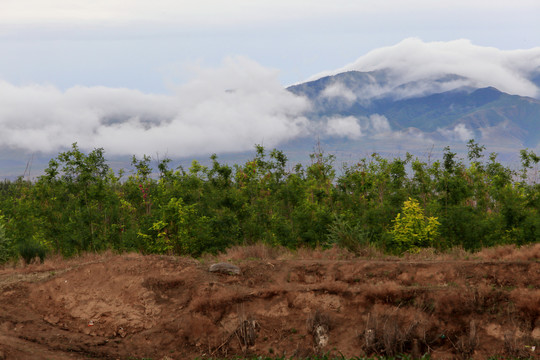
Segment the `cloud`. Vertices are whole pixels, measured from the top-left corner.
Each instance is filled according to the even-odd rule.
[[[155,0],[151,2],[144,0],[78,0],[49,0],[45,2],[41,0],[5,0],[0,3],[0,23],[59,23],[66,22],[78,25],[86,23],[93,24],[119,24],[145,21],[205,26],[210,25],[237,24],[294,20],[309,18],[326,18],[352,16],[373,16],[378,14],[395,13],[402,15],[429,12],[467,12],[487,9],[501,13],[505,11],[538,11],[540,5],[534,0],[523,0],[511,3],[505,0],[477,1],[473,2],[466,0],[442,0],[435,2],[431,0],[412,0],[405,2],[401,0],[367,0],[356,2],[345,0],[323,1],[301,0],[290,1],[286,0],[261,0],[257,1],[231,0],[224,2],[220,0],[201,0],[197,1],[181,0]]]
[[[385,145],[387,145],[390,140],[390,144],[395,145],[404,141],[409,142],[419,141],[423,142],[429,140],[425,133],[416,128],[407,128],[400,130],[392,130],[392,129],[388,120],[384,115],[377,114],[373,114],[368,117],[361,118],[362,128],[368,136],[372,139],[379,141]],[[399,141],[395,144],[391,141]]]
[[[445,91],[464,86],[484,87],[492,86],[502,91],[523,96],[540,97],[540,90],[530,79],[531,75],[540,73],[540,47],[524,50],[501,50],[494,48],[473,45],[469,40],[458,40],[446,42],[425,42],[415,38],[409,38],[393,46],[380,48],[372,51],[350,64],[340,69],[319,73],[308,80],[313,80],[326,76],[353,70],[362,71],[389,70],[388,81],[385,91],[393,91],[397,88],[399,97],[413,96],[428,92]],[[448,74],[457,75],[461,78],[448,78],[436,83],[430,81]],[[409,87],[398,88],[408,83]]]
[[[475,134],[472,130],[467,128],[466,124],[458,124],[452,129],[438,129],[439,133],[449,140],[455,141],[459,141],[464,142],[469,140],[475,138]]]
[[[307,121],[302,114],[310,108],[308,101],[285,90],[278,81],[278,71],[265,68],[249,59],[238,57],[226,59],[221,67],[212,69],[198,68],[194,69],[195,76],[190,82],[172,89],[171,94],[165,95],[146,94],[136,90],[100,87],[73,87],[63,92],[52,86],[42,85],[15,86],[6,82],[0,82],[0,146],[31,151],[56,152],[76,141],[84,150],[102,146],[108,153],[120,155],[165,153],[171,156],[189,156],[202,154],[250,150],[256,142],[272,147],[305,131]]]
[[[362,137],[362,133],[361,128],[356,118],[352,116],[346,117],[333,117],[328,119],[327,122],[326,133],[331,136],[346,137],[352,139],[357,139]]]
[[[393,132],[387,119],[385,116],[378,114],[374,114],[367,117],[363,116],[359,117],[349,116],[344,117],[338,116],[334,116],[324,119],[323,124],[324,129],[323,131],[326,135],[356,139],[366,136],[373,139],[377,138],[392,137],[400,132]],[[310,131],[314,134],[320,130],[316,128]]]
[[[369,117],[370,128],[374,131],[373,132],[376,134],[384,134],[390,132],[391,130],[389,123],[387,119],[384,115],[374,114]]]
[[[322,92],[320,96],[324,98],[331,99],[338,99],[338,101],[342,101],[349,105],[353,104],[357,100],[357,96],[351,89],[347,88],[344,84],[338,82],[334,82],[336,83],[331,84],[325,88]]]
[[[370,137],[375,138],[383,138],[388,136],[392,136],[393,132],[387,118],[383,115],[377,114],[373,114],[368,117],[363,116],[358,118],[361,128],[364,134]]]

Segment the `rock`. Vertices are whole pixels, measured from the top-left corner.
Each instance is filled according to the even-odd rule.
[[[313,337],[316,348],[321,349],[327,346],[329,340],[328,327],[323,325],[317,325],[314,330]]]
[[[121,337],[123,338],[126,337],[127,333],[121,326],[117,331],[117,334]]]
[[[48,322],[49,324],[54,325],[58,324],[59,320],[60,320],[59,317],[51,314],[44,317],[44,321]]]
[[[540,326],[538,326],[533,330],[531,335],[533,339],[538,340],[540,340]]]
[[[230,275],[240,275],[241,271],[239,267],[228,263],[215,263],[217,264],[212,264],[209,268],[210,273],[211,272],[217,272]]]

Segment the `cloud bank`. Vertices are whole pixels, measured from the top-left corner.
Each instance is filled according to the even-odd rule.
[[[377,140],[420,138],[414,131],[393,131],[386,117],[376,114],[366,117],[336,116],[310,122],[305,116],[315,106],[306,99],[295,95],[284,89],[279,80],[279,71],[266,68],[247,58],[226,58],[220,68],[191,68],[194,75],[191,81],[171,89],[168,94],[150,94],[126,88],[92,87],[75,86],[63,91],[53,86],[39,84],[19,86],[0,80],[0,148],[49,153],[61,151],[75,141],[85,151],[102,146],[108,154],[119,155],[165,154],[172,157],[184,157],[251,150],[256,142],[272,147],[299,137],[308,137],[320,134],[351,139],[369,138]],[[354,63],[330,73],[319,74],[316,78],[349,70],[369,71],[386,69],[388,74],[382,83],[374,79],[361,89],[352,89],[341,83],[333,83],[321,92],[321,98],[347,106],[391,91],[399,97],[429,91],[444,91],[463,86],[494,86],[504,91],[521,95],[538,96],[538,87],[527,79],[534,71],[540,72],[540,48],[515,51],[504,51],[476,46],[465,40],[442,43],[425,43],[416,39],[408,39],[394,46],[372,51]],[[451,129],[438,129],[439,135],[454,141],[466,141],[474,135],[472,130],[461,124]],[[445,78],[446,73],[458,75]]]
[[[414,38],[409,38],[393,46],[380,48],[372,51],[347,66],[336,70],[323,72],[313,76],[308,80],[315,80],[325,76],[334,75],[342,72],[355,70],[365,72],[380,70],[388,70],[388,83],[382,88],[372,89],[372,96],[379,95],[392,91],[399,97],[408,97],[423,94],[430,92],[445,91],[464,86],[484,87],[491,86],[508,93],[540,98],[540,89],[530,79],[533,74],[540,75],[540,47],[524,50],[511,50],[507,51],[494,48],[473,45],[469,40],[458,40],[446,42],[427,42]],[[430,80],[437,79],[447,74],[458,75],[458,78],[452,78],[434,83]],[[405,84],[409,85],[400,88]]]
[[[522,0],[510,3],[505,0],[478,1],[474,2],[467,0],[442,0],[435,2],[431,0],[412,0],[405,2],[401,0],[367,0],[356,2],[345,0],[323,1],[301,0],[290,1],[286,0],[261,0],[257,1],[231,0],[224,2],[220,0],[201,0],[197,1],[181,0],[155,0],[151,2],[144,0],[95,0],[91,1],[55,0],[22,0],[12,1],[8,0],[0,2],[0,23],[32,24],[70,23],[79,26],[85,24],[121,24],[146,21],[181,24],[191,26],[195,25],[204,26],[211,25],[256,23],[261,21],[292,20],[319,17],[325,18],[352,15],[373,15],[389,13],[414,14],[419,12],[448,11],[463,12],[488,9],[501,13],[512,10],[529,11],[539,10],[539,3],[534,0]]]
[[[74,87],[62,92],[53,86],[39,85],[15,86],[6,82],[0,82],[0,147],[50,153],[58,151],[76,141],[83,150],[102,147],[110,154],[119,155],[165,154],[179,157],[213,153],[242,151],[252,149],[255,143],[262,143],[271,147],[295,137],[304,131],[308,120],[301,115],[311,106],[306,100],[290,93],[279,84],[277,71],[268,69],[246,58],[227,58],[221,67],[212,69],[194,68],[195,76],[192,81],[173,89],[171,94],[165,95],[146,94],[136,90],[100,87]]]

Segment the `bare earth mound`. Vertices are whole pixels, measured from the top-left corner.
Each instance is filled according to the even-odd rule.
[[[0,359],[188,359],[198,357],[221,357],[248,354],[303,357],[318,353],[342,354],[347,357],[368,354],[394,355],[404,352],[417,355],[429,352],[433,358],[486,358],[491,355],[540,358],[540,263],[537,256],[512,255],[512,251],[491,252],[476,260],[333,260],[323,259],[301,260],[248,260],[232,261],[242,270],[240,275],[208,272],[210,263],[169,256],[107,255],[0,270]],[[539,252],[539,245],[527,250]]]

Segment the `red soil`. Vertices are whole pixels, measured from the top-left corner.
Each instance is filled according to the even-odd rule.
[[[318,352],[353,356],[407,352],[417,354],[429,352],[434,359],[474,358],[480,359],[492,356],[540,358],[540,244],[526,249],[507,248],[486,251],[469,260],[442,259],[424,260],[418,258],[370,260],[326,258],[310,259],[269,257],[255,260],[241,259],[242,256],[224,255],[220,260],[229,260],[240,267],[242,272],[239,276],[208,273],[210,262],[165,256],[144,256],[135,254],[87,256],[79,259],[48,261],[41,265],[0,269],[0,359],[189,359],[197,357],[219,357],[248,354],[303,357]],[[329,340],[324,344],[320,332]]]

